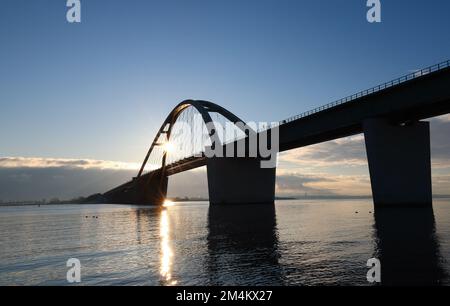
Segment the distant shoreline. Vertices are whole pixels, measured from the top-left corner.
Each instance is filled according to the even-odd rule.
[[[51,206],[74,205],[98,205],[111,204],[109,203],[83,203],[79,200],[62,201],[58,202],[43,202],[39,201],[33,202],[4,202],[0,203],[0,207],[25,206]],[[368,199],[372,199],[372,196],[305,196],[300,197],[276,197],[275,200],[277,201],[298,200],[302,201],[303,200],[349,200]],[[168,198],[168,200],[175,202],[208,202],[210,199],[202,198]],[[450,199],[450,195],[435,195],[432,199]]]

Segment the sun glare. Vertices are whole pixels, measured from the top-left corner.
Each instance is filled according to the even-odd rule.
[[[174,149],[174,145],[170,142],[166,142],[165,144],[164,142],[163,148],[165,152],[169,153],[173,152],[175,148]]]
[[[173,201],[166,199],[163,204],[163,207],[170,207],[175,205],[175,203]]]

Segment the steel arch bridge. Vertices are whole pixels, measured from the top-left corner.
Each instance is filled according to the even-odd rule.
[[[185,100],[177,105],[169,114],[158,131],[146,155],[138,173],[137,178],[141,177],[147,167],[150,170],[164,169],[167,175],[171,175],[196,168],[205,165],[204,148],[209,145],[222,145],[227,142],[236,140],[238,138],[243,138],[254,132],[251,128],[244,128],[246,125],[243,120],[224,108],[218,105],[208,101],[198,100]],[[225,134],[224,125],[219,123],[227,120],[236,127],[232,136],[224,139],[219,136]],[[177,123],[183,123],[181,128],[186,129],[191,129],[190,133],[183,129],[180,137],[180,127],[177,131]],[[199,121],[193,122],[195,114],[195,112],[198,116]],[[200,136],[204,136],[207,135],[207,139],[196,139]],[[188,114],[187,118],[182,118],[182,114]],[[216,120],[213,121],[213,114],[216,114]],[[192,131],[201,133],[193,135]],[[218,129],[222,129],[220,134]],[[169,144],[171,148],[166,147]],[[239,134],[237,130],[241,130]]]
[[[168,177],[175,174],[204,166],[210,163],[210,168],[217,167],[217,162],[212,165],[212,159],[205,156],[205,148],[218,146],[223,148],[228,144],[233,144],[242,139],[247,147],[245,142],[249,135],[257,136],[257,132],[238,117],[226,109],[212,102],[200,100],[185,100],[174,107],[162,124],[152,142],[137,175],[131,181],[111,190],[104,194],[105,201],[109,203],[157,204],[163,202],[166,196],[167,190]],[[252,167],[259,166],[259,157],[249,159]],[[274,176],[274,171],[270,171],[270,175]],[[227,126],[233,126],[231,130]]]

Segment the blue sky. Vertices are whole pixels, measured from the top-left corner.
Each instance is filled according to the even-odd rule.
[[[172,107],[182,100],[190,98],[210,100],[225,107],[247,121],[277,121],[420,68],[446,60],[450,58],[449,18],[450,2],[446,0],[417,1],[411,0],[382,0],[382,24],[369,24],[366,20],[366,0],[185,0],[181,1],[97,0],[82,0],[82,24],[67,24],[65,0],[2,0],[0,8],[0,156],[16,157],[63,158],[109,160],[127,162],[140,162],[160,125]]]
[[[160,1],[82,0],[82,24],[67,24],[65,1],[43,0],[37,1],[3,0],[0,12],[0,52],[1,154],[8,156],[27,156],[106,159],[133,162],[141,159],[156,130],[172,107],[181,100],[189,98],[207,99],[223,105],[246,120],[265,121],[279,120],[424,66],[448,59],[450,52],[448,1],[382,1],[382,24],[369,24],[365,18],[367,9],[364,0],[291,1],[217,0]]]

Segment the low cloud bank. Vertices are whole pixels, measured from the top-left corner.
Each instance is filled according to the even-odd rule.
[[[87,196],[95,193],[104,192],[126,181],[131,179],[133,175],[136,175],[136,171],[126,170],[102,169],[86,169],[67,167],[35,168],[24,167],[18,168],[0,168],[0,200],[7,201],[25,201],[57,198],[62,199],[70,199],[82,196]]]
[[[134,170],[139,169],[139,164],[131,163],[112,161],[85,159],[74,159],[52,158],[26,157],[0,157],[0,168],[58,168],[81,169],[98,169],[121,170]]]

